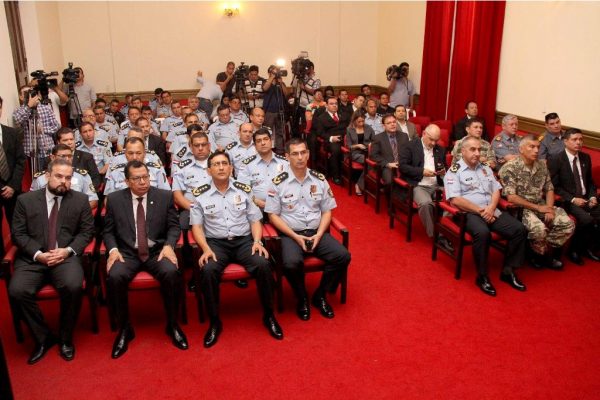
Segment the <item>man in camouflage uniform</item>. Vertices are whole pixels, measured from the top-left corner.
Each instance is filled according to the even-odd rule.
[[[480,163],[486,163],[490,168],[495,169],[497,164],[496,161],[496,155],[490,143],[482,138],[483,130],[483,122],[479,117],[474,117],[465,122],[465,130],[467,133],[467,137],[475,137],[480,139],[481,148],[480,151]],[[462,159],[461,146],[464,139],[464,137],[457,141],[456,140],[452,153],[452,164],[455,164]]]
[[[549,172],[544,162],[538,160],[540,144],[536,137],[527,134],[521,141],[519,146],[520,156],[506,163],[499,171],[499,175],[504,187],[503,194],[511,202],[523,208],[523,214],[522,221],[528,231],[528,237],[531,242],[531,247],[534,253],[532,263],[536,268],[547,267],[553,269],[561,269],[563,265],[559,259],[561,247],[570,238],[574,231],[575,225],[563,209],[554,206],[554,189]]]

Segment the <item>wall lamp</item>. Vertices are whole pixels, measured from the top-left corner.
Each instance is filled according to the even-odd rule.
[[[225,3],[223,6],[223,12],[224,16],[228,17],[232,18],[230,17],[236,16],[240,14],[240,8],[239,4],[231,4]]]

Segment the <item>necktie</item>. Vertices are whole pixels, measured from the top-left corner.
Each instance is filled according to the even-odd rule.
[[[146,226],[145,215],[142,200],[143,202],[143,197],[137,197],[138,202],[136,215],[137,219],[137,231],[138,251],[138,255],[141,261],[144,262],[149,258],[149,251],[147,235],[146,230]]]
[[[6,156],[5,152],[1,143],[0,144],[0,177],[2,180],[6,182],[10,177],[10,172],[6,158]]]
[[[396,138],[390,137],[390,143],[391,143],[394,160],[394,162],[397,162],[398,160],[398,154],[397,143],[395,139]]]
[[[339,119],[337,115],[338,114],[333,114],[333,120],[337,123],[339,123]]]
[[[577,157],[574,157],[573,162],[573,171],[576,189],[576,197],[580,197],[583,195],[583,191],[579,170],[577,164]]]
[[[58,197],[53,197],[54,202],[49,216],[48,225],[48,235],[47,248],[48,250],[55,249],[57,245],[57,230],[58,208]]]

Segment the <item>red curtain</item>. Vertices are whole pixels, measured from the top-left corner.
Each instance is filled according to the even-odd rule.
[[[505,1],[458,1],[457,6],[455,24],[454,45],[452,59],[452,65],[448,106],[448,119],[455,121],[464,116],[465,102],[472,99],[478,103],[480,117],[484,118],[489,131],[493,132],[495,121],[496,101],[501,47],[505,9]]]
[[[423,57],[418,114],[429,116],[434,120],[444,119],[448,85],[453,24],[455,5],[455,1],[427,1]]]

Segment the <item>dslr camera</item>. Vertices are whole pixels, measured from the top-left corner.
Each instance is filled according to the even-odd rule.
[[[62,80],[65,84],[72,85],[76,83],[79,78],[79,72],[78,70],[73,68],[73,63],[69,62],[67,68],[62,71]]]
[[[37,84],[30,89],[26,94],[25,99],[25,104],[27,104],[30,97],[34,97],[40,94],[42,104],[49,104],[50,100],[48,96],[50,88],[54,87],[58,84],[57,79],[47,79],[53,76],[58,76],[58,72],[53,72],[47,73],[42,70],[36,70],[29,75],[36,80]]]
[[[393,79],[399,80],[407,76],[408,74],[409,67],[407,63],[404,62],[399,65],[393,65],[388,67],[386,71],[386,76],[388,81],[391,81]]]
[[[236,69],[234,73],[234,77],[235,81],[244,81],[248,78],[249,72],[249,67],[247,64],[246,66],[244,62],[241,62],[239,66]]]
[[[291,68],[292,74],[296,76],[299,79],[304,79],[311,67],[314,67],[314,64],[308,58],[308,53],[302,51],[299,56],[295,59],[291,61]]]

